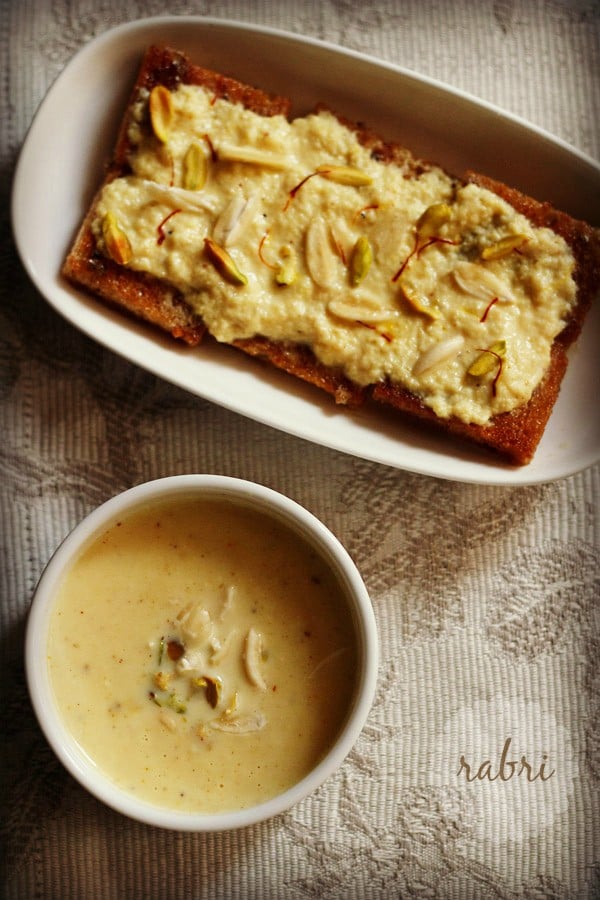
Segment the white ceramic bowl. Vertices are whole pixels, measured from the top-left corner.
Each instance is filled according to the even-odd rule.
[[[160,827],[189,831],[214,831],[243,827],[279,814],[311,793],[340,766],[358,737],[372,704],[377,674],[378,646],[375,620],[370,600],[358,570],[343,546],[316,517],[294,501],[264,486],[227,476],[192,474],[164,478],[139,485],[109,500],[86,517],[61,544],[46,567],[36,588],[27,625],[25,659],[28,686],[33,706],[41,727],[54,752],[69,772],[90,792],[109,806],[134,819]],[[47,664],[47,639],[53,605],[61,580],[83,547],[121,516],[149,502],[190,496],[244,503],[277,519],[310,543],[333,571],[342,587],[356,634],[358,666],[355,694],[344,725],[328,752],[308,775],[284,793],[253,807],[230,812],[211,814],[182,812],[156,806],[124,791],[99,769],[66,728],[54,697]]]

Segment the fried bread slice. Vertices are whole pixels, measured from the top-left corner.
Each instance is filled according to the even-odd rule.
[[[484,423],[452,412],[441,414],[417,389],[388,376],[371,380],[354,378],[344,366],[331,362],[303,336],[296,340],[258,331],[225,339],[227,343],[331,394],[337,403],[354,407],[373,401],[463,439],[482,445],[519,466],[531,461],[550,417],[568,362],[567,349],[578,335],[597,288],[600,271],[599,235],[592,227],[479,173],[469,172],[460,178],[449,176],[439,167],[414,157],[407,148],[387,142],[364,127],[336,117],[377,165],[397,169],[405,181],[418,183],[428,172],[435,178],[438,172],[449,178],[444,190],[453,196],[472,185],[494,195],[537,229],[547,229],[564,241],[565,251],[572,255],[574,298],[564,315],[558,333],[549,340],[548,365],[528,398],[510,409],[492,414]],[[180,285],[164,276],[137,269],[111,257],[98,237],[97,219],[100,190],[91,206],[63,266],[63,273],[70,282],[137,318],[141,318],[192,346],[199,344],[209,328],[204,316],[195,308]],[[152,130],[147,109],[149,95],[158,84],[174,92],[181,85],[196,85],[208,91],[213,105],[220,99],[264,118],[266,133],[271,119],[289,116],[290,100],[276,97],[191,62],[184,54],[166,47],[151,47],[144,57],[101,189],[114,180],[130,176],[134,129]],[[384,344],[392,342],[392,330],[385,324],[357,321],[350,324],[369,327]],[[434,317],[430,309],[408,309],[408,317],[423,317],[427,326]],[[441,252],[458,241],[435,236],[429,243],[439,243]],[[331,178],[356,176],[340,170],[349,168],[345,158]],[[476,348],[497,357],[499,376],[502,365],[501,354],[485,347]],[[493,392],[497,383],[489,375],[483,389]],[[231,259],[226,253],[223,273],[227,281]],[[334,241],[346,266],[348,254]],[[214,160],[219,156],[206,134]],[[472,246],[466,258],[474,259]],[[523,252],[516,243],[514,253]],[[260,260],[268,264],[259,249]]]

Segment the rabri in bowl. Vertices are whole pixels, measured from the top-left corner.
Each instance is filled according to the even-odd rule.
[[[347,552],[323,524],[299,504],[261,485],[223,476],[189,475],[160,479],[131,489],[100,506],[71,533],[50,561],[36,589],[27,629],[26,664],[30,695],[42,729],[63,764],[93,794],[120,812],[150,824],[183,830],[212,830],[241,827],[277,814],[310,793],[341,764],[358,736],[372,703],[377,667],[377,636],[372,608],[363,581]]]

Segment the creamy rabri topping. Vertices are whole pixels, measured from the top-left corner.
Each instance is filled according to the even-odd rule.
[[[240,505],[183,498],[144,507],[116,522],[86,548],[59,586],[49,629],[48,670],[58,710],[70,733],[99,768],[123,789],[155,805],[192,812],[219,812],[245,808],[277,795],[300,781],[326,754],[349,713],[356,686],[358,649],[351,615],[337,580],[317,552],[279,521]]]
[[[103,189],[95,227],[100,248],[134,269],[149,272],[178,286],[216,339],[223,342],[258,336],[310,345],[319,361],[342,370],[354,383],[366,385],[389,379],[416,394],[441,417],[452,416],[480,424],[527,401],[548,367],[551,346],[575,300],[574,258],[566,242],[549,229],[537,228],[494,193],[472,184],[459,184],[436,167],[409,178],[400,166],[378,162],[351,131],[326,111],[289,121],[282,116],[262,117],[196,86],[182,85],[172,92],[163,91],[153,130],[147,126],[149,94],[142,93],[129,135],[134,147],[130,162],[133,175],[117,179]]]

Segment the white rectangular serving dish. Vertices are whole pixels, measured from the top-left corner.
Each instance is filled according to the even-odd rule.
[[[416,155],[434,160],[458,175],[472,167],[593,223],[600,207],[600,165],[546,133],[483,102],[405,69],[312,39],[264,28],[198,17],[170,16],[135,21],[111,30],[89,43],[68,63],[39,108],[23,146],[16,171],[12,201],[13,228],[20,256],[34,284],[61,315],[89,336],[138,365],[192,393],[275,428],[337,450],[408,471],[467,482],[514,485],[550,481],[576,472],[600,460],[600,417],[594,415],[599,372],[600,314],[596,304],[574,349],[561,394],[533,462],[518,468],[377,408],[347,411],[317,390],[226,347],[185,348],[113,312],[66,284],[60,275],[61,264],[101,177],[143,52],[152,43],[168,44],[189,54],[194,61],[270,91],[293,97],[293,114],[304,114],[323,101],[338,112],[410,147]]]

